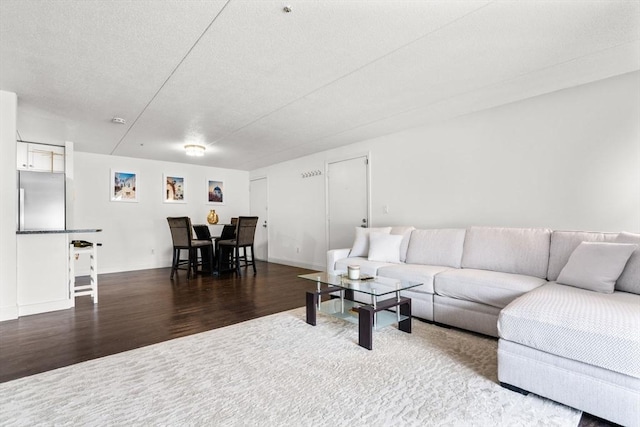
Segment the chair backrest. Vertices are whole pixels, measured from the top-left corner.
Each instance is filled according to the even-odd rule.
[[[192,238],[192,229],[191,222],[189,217],[166,217],[170,228],[174,247],[190,247]]]
[[[225,240],[234,239],[236,234],[236,226],[234,225],[224,225],[223,229],[219,238],[221,240]]]
[[[237,246],[244,246],[253,244],[254,241],[255,231],[258,221],[258,217],[245,217],[239,216],[238,221],[236,234]]]
[[[210,240],[211,236],[209,228],[207,225],[197,224],[199,225],[193,225],[193,228],[195,232],[196,236],[197,239],[202,240]]]
[[[233,225],[237,225],[238,221],[238,218],[237,217],[233,217],[230,219],[230,223]]]

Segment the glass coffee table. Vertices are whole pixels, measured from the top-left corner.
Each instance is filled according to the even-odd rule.
[[[411,298],[401,297],[399,292],[422,285],[422,283],[377,277],[364,278],[356,280],[348,279],[345,274],[334,275],[321,272],[297,276],[303,279],[315,281],[318,289],[314,292],[307,292],[306,301],[306,320],[308,324],[315,326],[317,311],[355,323],[359,324],[359,345],[370,350],[372,349],[373,330],[382,328],[397,323],[398,329],[404,332],[411,333]],[[370,303],[354,302],[354,296],[356,292],[370,296]],[[333,294],[338,297],[324,301],[320,300],[324,294]],[[397,307],[395,312],[388,311],[393,307]],[[379,297],[389,297],[383,300],[378,300]]]

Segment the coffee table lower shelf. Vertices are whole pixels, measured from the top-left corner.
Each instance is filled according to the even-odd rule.
[[[355,324],[359,324],[359,308],[365,306],[369,306],[369,305],[348,300],[341,300],[337,298],[325,301],[320,304],[319,312],[325,314],[333,316]],[[396,312],[386,311],[381,311],[377,313],[376,312],[374,329],[376,330],[381,329],[409,318],[410,317],[400,314],[399,319]]]
[[[346,299],[334,298],[320,303],[322,294],[336,292],[334,287],[317,292],[307,292],[306,305],[306,319],[308,324],[315,326],[318,311],[359,325],[359,345],[372,351],[373,329],[379,329],[397,323],[399,330],[411,334],[411,299],[405,297],[393,298],[378,302],[375,307]],[[391,307],[396,307],[397,312],[388,311]]]

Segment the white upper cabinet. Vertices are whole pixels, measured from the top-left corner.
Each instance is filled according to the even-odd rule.
[[[64,173],[64,164],[65,148],[62,146],[17,142],[17,169],[24,170],[47,172],[57,172]]]
[[[28,144],[27,143],[17,142],[17,169],[24,170],[28,169]]]

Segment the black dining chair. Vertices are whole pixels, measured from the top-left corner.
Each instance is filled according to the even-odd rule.
[[[215,271],[219,272],[222,270],[231,270],[230,263],[231,265],[231,251],[225,250],[222,254],[217,242],[221,240],[229,240],[235,238],[236,229],[236,225],[224,224],[221,235],[216,237],[211,236],[210,230],[208,225],[199,225],[192,225],[198,240],[212,240],[214,248],[213,262],[216,267]],[[206,256],[205,253],[209,248],[202,248],[201,251],[203,260]],[[235,221],[237,225],[237,217]]]
[[[244,217],[240,216],[237,221],[235,238],[227,240],[222,240],[218,241],[218,246],[222,254],[225,249],[231,251],[231,264],[236,272],[240,275],[240,267],[248,267],[250,264],[253,268],[254,274],[257,274],[254,256],[254,243],[255,231],[259,217]],[[249,259],[247,249],[251,249],[251,255]]]
[[[224,224],[223,228],[220,236],[214,238],[215,256],[218,274],[219,273],[232,270],[232,261],[233,247],[226,246],[220,247],[218,242],[226,240],[231,240],[235,239],[236,233],[236,225],[228,224]],[[237,225],[237,217],[236,219],[236,223]]]
[[[211,240],[212,238],[209,228],[207,225],[197,224],[198,225],[193,225],[193,228],[195,232],[197,240]]]
[[[195,274],[197,271],[197,266],[200,265],[204,268],[208,264],[210,269],[213,264],[213,244],[211,240],[202,240],[193,238],[192,225],[189,217],[168,217],[167,219],[171,232],[173,243],[173,253],[172,268],[170,278],[173,279],[174,275],[177,270],[187,270],[187,279],[191,278],[191,273]],[[185,260],[181,260],[181,250],[188,250],[188,258]],[[197,249],[201,249],[201,257],[198,259]]]
[[[202,264],[201,269],[208,272],[213,273],[214,271],[214,267],[216,264],[216,252],[214,248],[215,244],[215,241],[210,232],[209,226],[205,224],[194,224],[193,227],[197,240],[213,242],[213,247],[206,246],[200,247],[201,258]]]

